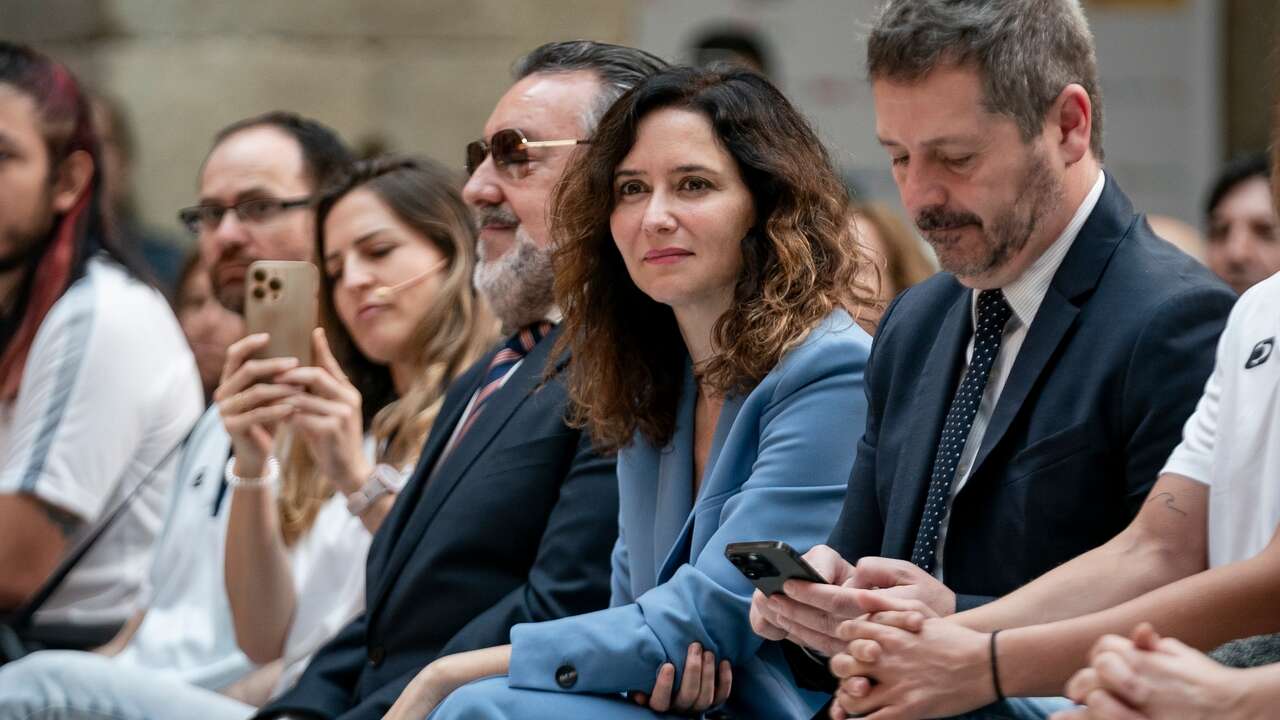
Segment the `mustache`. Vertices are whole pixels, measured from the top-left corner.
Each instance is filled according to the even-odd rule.
[[[932,206],[922,210],[915,216],[915,224],[920,231],[925,233],[933,231],[952,229],[962,226],[971,225],[982,228],[982,220],[975,214],[963,211],[952,211],[940,206]]]
[[[520,220],[511,209],[505,206],[485,206],[478,209],[476,213],[476,219],[479,226],[483,227],[491,224],[515,226],[520,224]]]

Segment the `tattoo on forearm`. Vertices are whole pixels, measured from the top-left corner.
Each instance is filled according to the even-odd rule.
[[[1187,512],[1175,506],[1175,496],[1169,492],[1162,492],[1151,497],[1147,502],[1150,503],[1163,499],[1165,507],[1183,516],[1187,516]]]
[[[59,531],[64,538],[69,538],[75,534],[79,529],[82,523],[79,517],[62,509],[41,502],[40,506],[48,519]]]

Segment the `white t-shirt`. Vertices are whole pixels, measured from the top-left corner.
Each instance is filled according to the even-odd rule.
[[[52,307],[36,333],[16,399],[0,406],[0,493],[28,493],[79,518],[87,526],[125,497],[184,436],[202,411],[202,392],[194,360],[173,313],[160,293],[133,278],[112,261],[100,256],[88,261],[85,272]],[[162,522],[164,506],[178,456],[175,452],[125,513],[82,560],[38,614],[38,623],[105,624],[122,621],[131,615],[150,560],[150,551]]]
[[[205,413],[184,455],[175,494],[153,564],[145,620],[118,661],[208,689],[219,690],[240,679],[255,667],[238,647],[225,584],[225,546],[232,491],[224,482],[224,466],[230,454],[230,441],[215,406]],[[346,510],[346,497],[337,492],[324,505],[311,528],[289,550],[297,604],[284,649],[285,666],[275,692],[292,687],[315,652],[363,609],[365,562],[372,536],[359,520]],[[366,443],[366,451],[372,455],[372,443]]]
[[[1161,473],[1175,473],[1210,486],[1209,523],[1209,560],[1211,568],[1253,557],[1267,545],[1280,523],[1280,350],[1280,277],[1278,273],[1247,291],[1237,303],[1219,340],[1216,363],[1195,411],[1184,427],[1183,440],[1171,455]]]
[[[230,453],[230,441],[215,405],[205,412],[183,453],[163,531],[157,543],[143,604],[146,608],[144,621],[116,661],[211,690],[219,690],[240,678],[255,667],[237,646],[224,580],[224,552],[231,491],[224,485],[223,470]]]

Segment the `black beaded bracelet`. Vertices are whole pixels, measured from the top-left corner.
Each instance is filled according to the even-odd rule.
[[[990,660],[990,666],[992,675],[993,685],[997,700],[997,702],[1004,702],[1006,698],[1000,683],[998,667],[996,638],[1000,630],[994,630],[990,635],[990,646],[989,650]]]

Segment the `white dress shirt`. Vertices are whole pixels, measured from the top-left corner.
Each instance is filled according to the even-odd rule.
[[[939,579],[943,578],[943,561],[950,511],[956,497],[965,484],[1002,391],[1031,325],[1058,269],[1101,196],[1105,182],[1105,174],[1100,170],[1094,184],[1058,238],[1018,278],[1001,288],[1013,313],[1005,327],[998,354],[994,362],[978,409],[955,472],[945,514],[940,525],[935,574]],[[966,358],[960,374],[966,371],[974,349],[972,336],[966,350]],[[971,291],[971,323],[976,323],[977,292]]]

